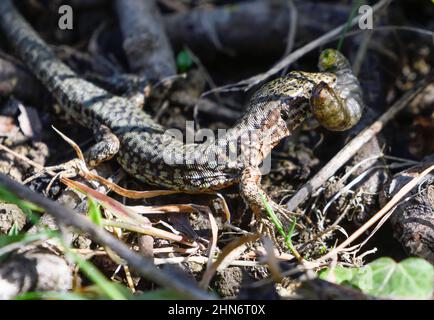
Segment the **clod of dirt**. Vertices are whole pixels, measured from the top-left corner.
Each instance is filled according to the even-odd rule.
[[[75,248],[84,249],[90,249],[92,242],[87,236],[83,235],[78,235],[76,239],[75,239],[73,243]]]
[[[28,158],[33,161],[41,165],[44,165],[49,154],[48,146],[44,142],[38,141],[31,141],[24,135],[16,125],[14,125],[14,130],[15,134],[11,136],[0,137],[0,143],[17,153]],[[5,174],[18,181],[22,181],[24,176],[34,172],[32,167],[27,163],[2,150],[0,153],[0,173]]]
[[[50,252],[43,251],[35,249],[24,253],[11,256],[7,261],[3,261],[0,268],[0,300],[9,299],[17,295],[30,291],[51,291],[64,292],[72,288],[72,274],[71,269],[63,258],[55,255]]]
[[[194,262],[189,262],[185,264],[187,265],[187,267],[191,274],[196,275],[194,276],[198,275],[198,276],[203,273],[205,266],[206,265]]]
[[[418,256],[426,259],[434,264],[434,172],[425,177],[424,181],[412,190],[405,200],[400,203],[391,217],[390,221],[394,230],[394,236],[402,245],[405,251],[410,255]],[[380,199],[383,205],[389,200],[408,182],[430,165],[424,164],[415,166],[396,175],[389,184],[386,185]]]
[[[241,286],[242,278],[242,272],[241,268],[237,267],[228,267],[221,271],[217,272],[215,279],[212,284],[212,288],[213,286],[222,298],[233,298],[237,296],[239,292]]]
[[[14,225],[14,223],[19,232],[24,226],[26,222],[26,215],[22,212],[20,208],[14,204],[0,203],[0,234],[7,234]]]

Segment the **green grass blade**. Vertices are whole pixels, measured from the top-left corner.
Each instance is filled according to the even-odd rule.
[[[8,233],[8,236],[15,236],[19,234],[19,229],[17,228],[19,228],[17,223],[16,220],[10,229]]]
[[[283,237],[285,239],[285,243],[290,251],[299,261],[303,259],[302,258],[295,248],[292,243],[292,237],[295,229],[296,223],[296,219],[294,218],[292,222],[289,230],[287,234],[284,230],[282,222],[280,221],[269,204],[265,197],[261,194],[260,195],[260,196],[266,209],[266,211],[270,218],[272,222],[276,227],[278,231]]]
[[[121,291],[117,288],[115,284],[111,283],[94,265],[78,255],[69,250],[65,248],[67,250],[66,255],[72,259],[79,267],[86,276],[98,286],[101,290],[103,292],[111,299],[116,300],[125,300],[127,299]]]
[[[349,29],[350,28],[351,22],[355,16],[359,8],[365,2],[362,0],[358,0],[352,9],[352,10],[348,19],[345,27],[342,31],[337,47],[337,51],[341,51],[343,44],[345,36]]]
[[[90,197],[88,197],[88,213],[90,218],[96,225],[101,226],[102,224],[102,216],[100,208],[100,205]]]
[[[34,212],[37,212],[42,213],[45,211],[32,203],[21,199],[17,197],[17,196],[10,192],[4,187],[0,185],[0,201],[17,205],[28,217],[30,221],[34,224],[36,224],[39,220],[39,216],[35,215]]]
[[[24,246],[35,241],[46,240],[54,237],[58,237],[58,231],[52,230],[46,230],[35,234],[31,234],[25,233],[14,235],[8,235],[0,236],[0,257],[5,254]]]
[[[23,294],[14,297],[14,300],[86,300],[88,299],[84,296],[80,294],[73,293],[67,292],[53,292],[47,291],[49,292],[27,292]]]

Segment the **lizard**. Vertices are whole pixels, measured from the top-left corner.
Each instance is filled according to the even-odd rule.
[[[50,48],[16,9],[11,0],[0,0],[0,28],[14,51],[54,97],[65,112],[79,124],[93,130],[98,142],[87,151],[87,158],[90,166],[96,166],[101,162],[114,157],[125,171],[138,180],[169,189],[191,192],[197,191],[218,190],[234,184],[239,184],[240,194],[255,214],[259,215],[266,210],[264,198],[277,213],[284,214],[288,213],[284,208],[272,200],[261,187],[261,163],[279,141],[288,136],[306,119],[313,115],[321,125],[330,130],[341,131],[351,128],[359,121],[363,108],[362,92],[357,78],[353,75],[348,61],[340,52],[328,48],[319,55],[319,72],[294,71],[265,84],[253,94],[244,114],[224,135],[213,141],[198,143],[185,143],[152,119],[150,115],[139,108],[126,98],[112,94],[88,81],[84,80],[58,59]]]

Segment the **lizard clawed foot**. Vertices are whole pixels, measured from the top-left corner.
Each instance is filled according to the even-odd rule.
[[[259,168],[249,167],[242,172],[240,183],[240,192],[242,196],[254,213],[256,220],[255,224],[258,231],[266,234],[277,244],[279,243],[275,237],[276,224],[279,224],[285,233],[288,231],[293,221],[293,217],[295,214],[286,209],[284,206],[280,205],[271,199],[262,189],[260,185],[261,174]]]
[[[271,239],[278,251],[281,253],[285,252],[287,249],[284,243],[278,237],[276,233],[276,225],[271,221],[267,218],[262,216],[263,217],[259,217],[253,221],[252,222],[254,231],[258,233]]]
[[[52,176],[52,178],[45,189],[45,192],[48,193],[56,179],[63,177],[72,178],[81,175],[85,174],[89,171],[83,161],[77,158],[62,164],[54,166],[45,167],[25,180],[24,179],[23,184],[28,184],[33,181],[48,174]]]
[[[42,170],[24,181],[24,185],[46,174],[47,173],[53,176],[46,189],[47,194],[56,179],[64,177],[69,178],[80,176],[90,179],[95,176],[91,174],[86,163],[87,163],[92,167],[96,166],[102,162],[112,158],[119,151],[119,141],[117,138],[106,126],[99,126],[95,126],[94,130],[98,138],[98,143],[93,146],[86,152],[86,156],[83,154],[80,148],[73,140],[69,138],[57,129],[53,127],[53,128],[65,141],[71,145],[77,154],[77,158],[71,160],[65,163],[56,166],[46,167]]]
[[[285,224],[285,222],[290,223],[292,223],[293,217],[298,216],[300,215],[296,213],[289,210],[284,206],[276,203],[277,202],[271,201],[270,200],[269,204],[271,208],[277,216],[282,223]]]

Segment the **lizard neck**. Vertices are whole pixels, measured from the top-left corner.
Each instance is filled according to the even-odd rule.
[[[244,115],[224,136],[218,139],[216,145],[207,145],[205,153],[209,155],[219,155],[223,163],[228,167],[242,168],[249,166],[259,166],[272,149],[279,141],[288,136],[310,115],[309,101],[313,87],[323,81],[333,87],[335,80],[335,75],[329,73],[290,72],[287,76],[276,79],[267,83],[254,94]]]
[[[238,122],[213,144],[206,146],[205,154],[209,155],[213,154],[220,158],[219,166],[225,166],[225,168],[236,168],[241,169],[247,167],[258,167],[277,144],[284,138],[290,135],[309,115],[309,110],[307,100],[303,97],[289,97],[291,98],[264,101],[252,99],[246,113]],[[286,108],[283,116],[281,108]]]

